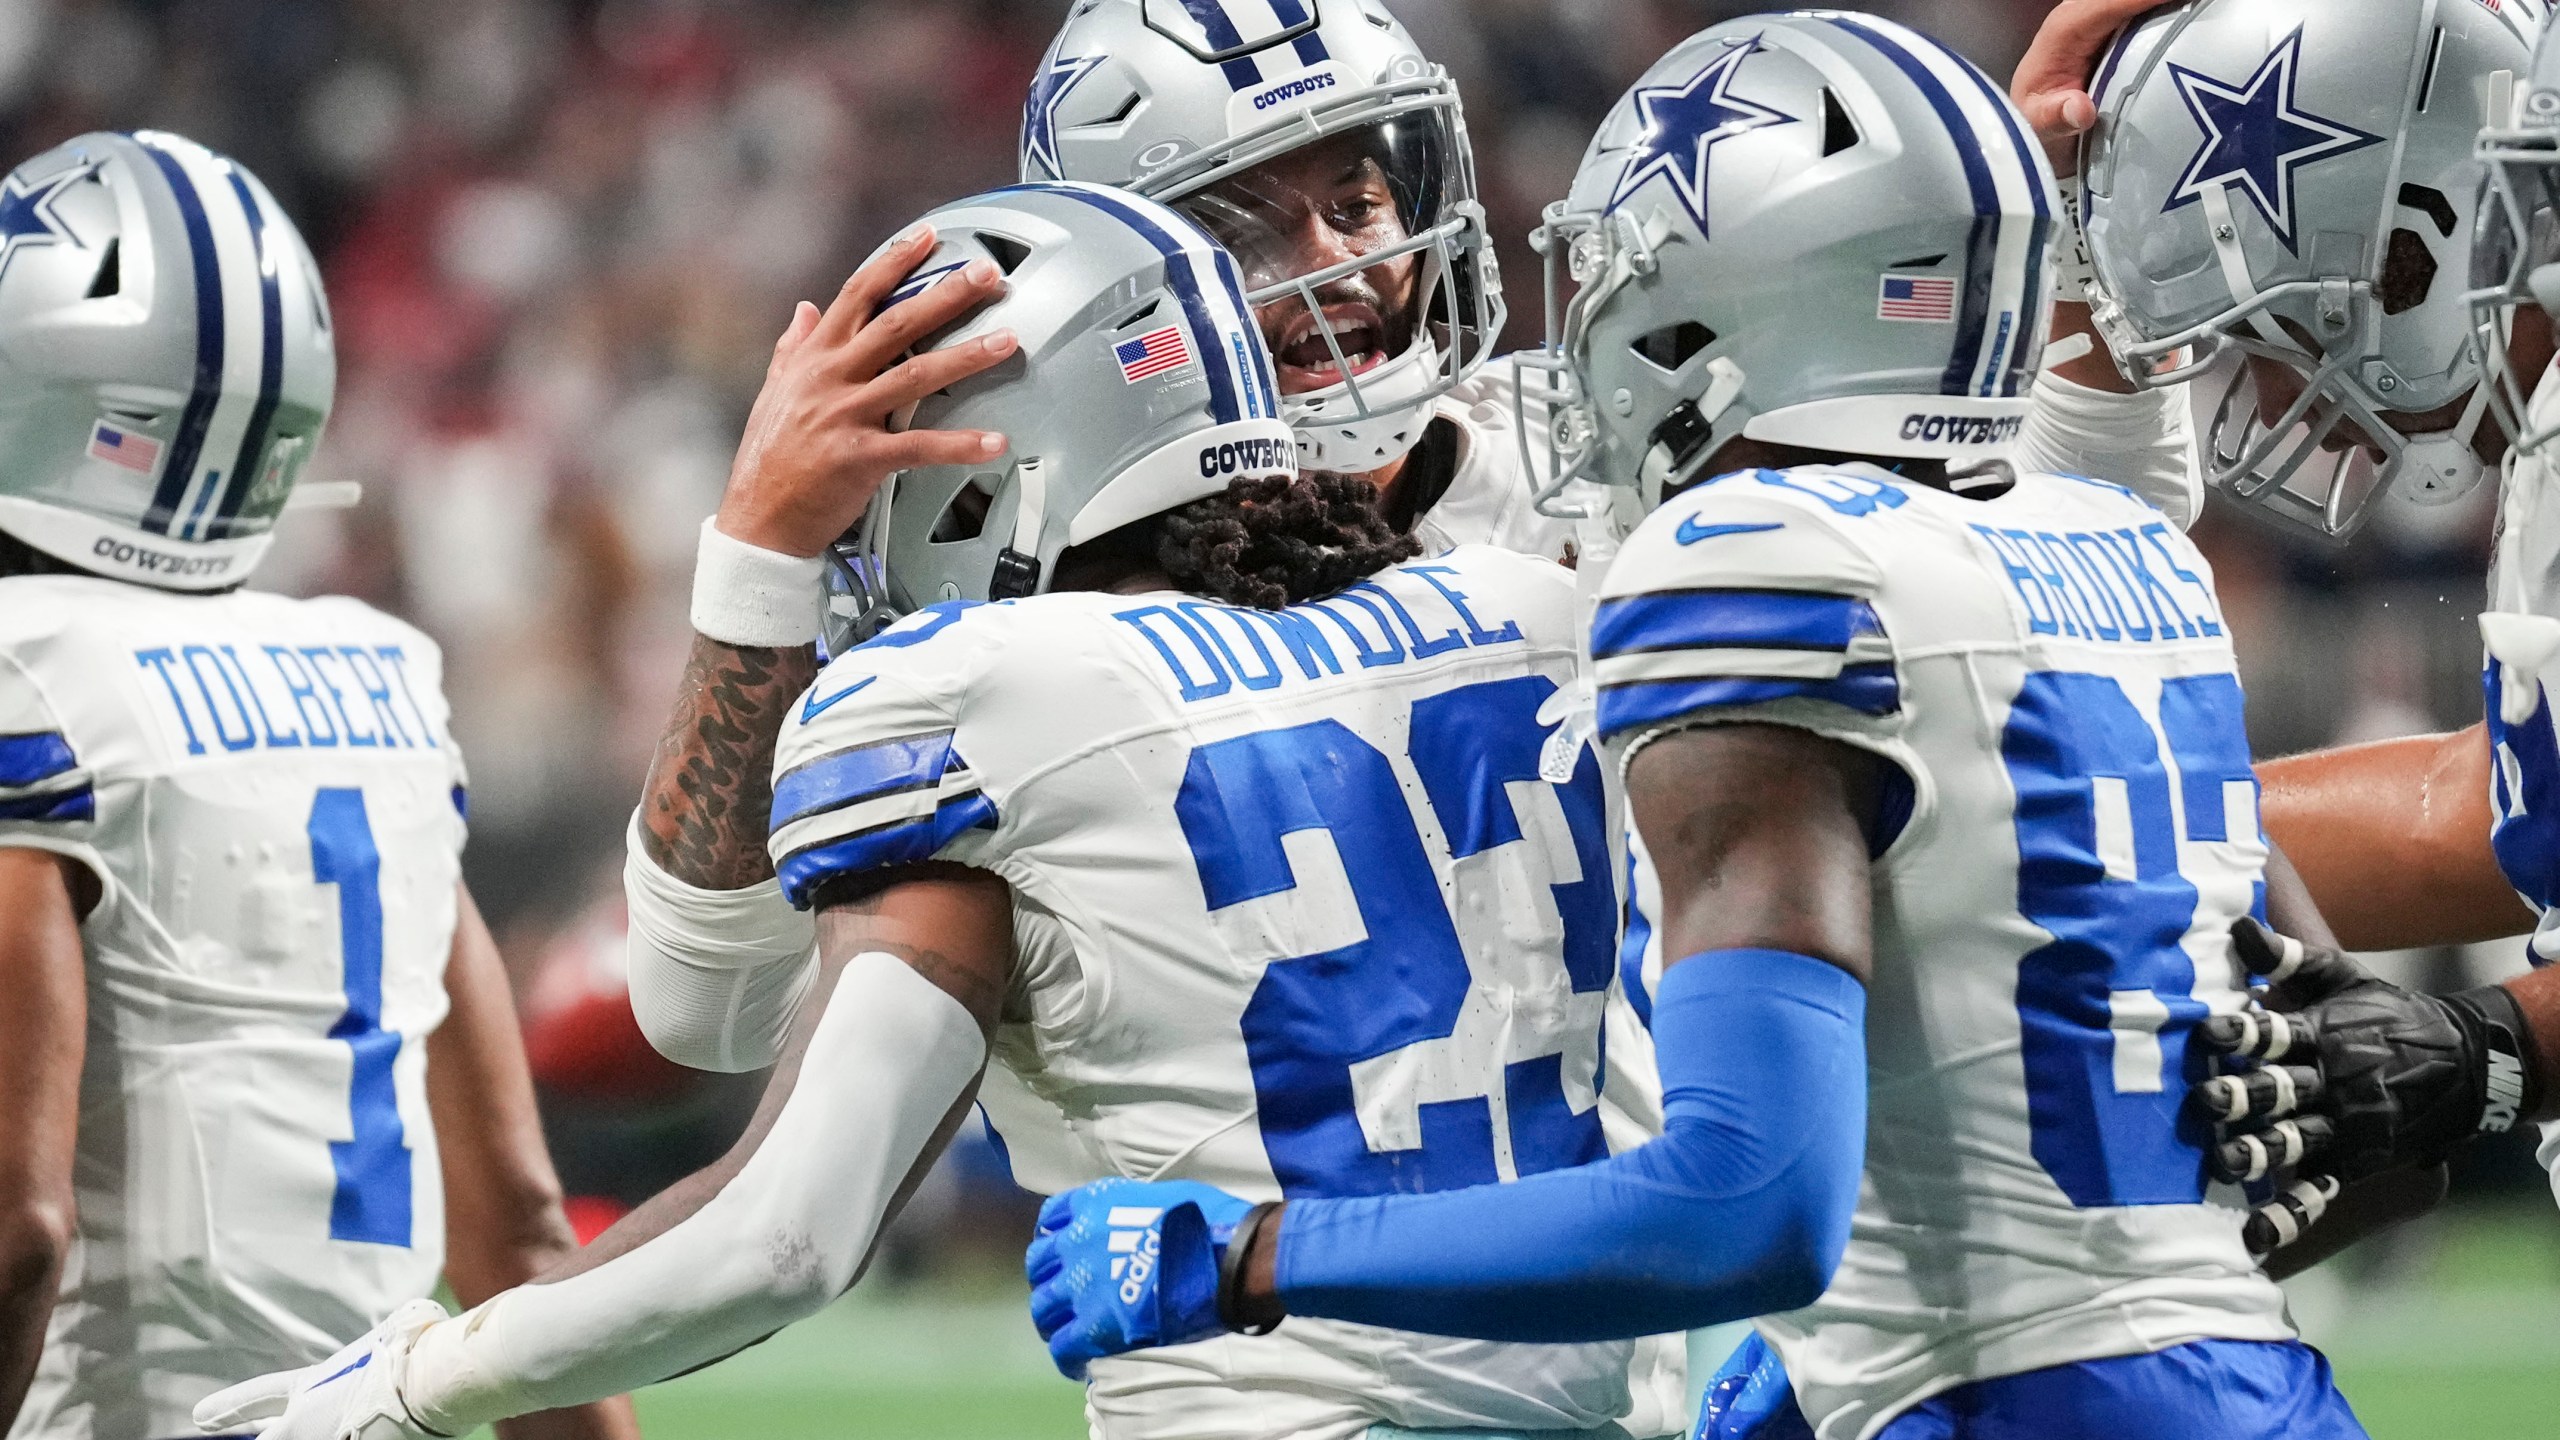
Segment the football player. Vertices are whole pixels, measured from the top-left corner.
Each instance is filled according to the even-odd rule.
[[[2059,7],[2038,40],[2056,84],[2082,54],[2095,58],[2082,119],[2098,118],[2089,146],[2088,269],[2108,338],[2140,385],[2179,389],[2217,353],[2239,354],[2207,441],[2212,482],[2234,497],[2334,536],[2353,532],[2387,488],[2424,502],[2457,499],[2500,463],[2507,444],[2491,384],[2484,384],[2464,290],[2482,187],[2473,137],[2510,110],[2544,12],[2538,4],[2450,8],[2412,0],[2374,0],[2344,7],[2283,0],[2213,0],[2159,11],[2102,44],[2092,44],[2142,7],[2117,0]],[[2532,928],[2515,890],[2536,895],[2543,879],[2504,881],[2489,846],[2492,741],[2484,726],[2451,735],[2419,737],[2277,760],[2263,767],[2269,825],[2348,944],[2369,949],[2492,938]],[[2531,306],[2514,326],[2515,374],[2537,375],[2551,356],[2550,327]],[[2084,363],[2093,384],[2113,370],[2101,351]]]
[[[291,221],[254,175],[174,134],[88,134],[38,156],[0,180],[0,731],[0,1157],[0,1414],[13,1438],[192,1435],[195,1402],[247,1371],[311,1363],[448,1278],[459,1296],[485,1297],[575,1250],[538,1123],[501,961],[459,878],[465,790],[432,640],[352,599],[297,600],[242,590],[294,496],[333,400],[334,356],[320,274]],[[619,1401],[517,1427],[516,1436],[636,1434]]]
[[[2545,16],[2538,5],[2449,9],[2401,0],[2362,8],[2219,0],[2164,12],[2107,39],[2143,7],[2113,0],[2059,7],[2041,32],[2020,85],[2052,95],[2048,134],[2110,116],[2090,142],[2095,290],[2127,352],[2157,358],[2179,342],[2241,350],[2248,361],[2215,427],[2217,482],[2333,532],[2349,532],[2387,484],[2419,499],[2457,495],[2499,458],[2552,354],[2550,320],[2529,294],[2545,206],[2535,197],[2549,135],[2518,77]],[[2268,822],[2346,944],[2367,950],[2495,938],[2531,929],[2560,889],[2560,848],[2534,795],[2558,772],[2537,678],[2550,653],[2549,522],[2537,518],[2541,458],[2523,455],[2505,479],[2492,581],[2487,723],[2460,731],[2349,747],[2263,763]],[[2243,1023],[2215,1039],[2259,1057],[2282,1050],[2329,1092],[2306,1123],[2267,1129],[2294,1105],[2218,1083],[2200,1094],[2214,1119],[2235,1122],[2230,1157],[2245,1175],[2279,1158],[2352,1179],[2399,1165],[2435,1166],[2460,1139],[2533,1117],[2534,1034],[2560,1032],[2560,996],[2532,978],[2437,1001],[2370,986],[2343,960],[2277,991],[2288,1004],[2353,986],[2354,1005],[2281,1028]],[[2259,1247],[2299,1239],[2308,1219],[2280,1198],[2252,1228]],[[2318,1242],[2289,1249],[2276,1264],[2297,1267],[2353,1238],[2334,1213]],[[2385,1221],[2442,1193],[2440,1177],[2372,1218]],[[2281,949],[2253,934],[2243,952],[2272,967]],[[2484,127],[2493,186],[2484,188],[2472,141]],[[2381,245],[2326,240],[2347,233],[2388,236]],[[2472,298],[2499,302],[2474,325]],[[2493,288],[2467,296],[2456,275]],[[2245,376],[2268,398],[2249,405]],[[2450,1049],[2470,1063],[2433,1065]]]
[[[2494,119],[2479,141],[2490,174],[2473,267],[2482,340],[2522,451],[2505,477],[2488,612],[2480,618],[2488,650],[2485,726],[2422,743],[2459,756],[2474,785],[2440,827],[2441,852],[2419,856],[2419,867],[2496,894],[2504,883],[2541,915],[2527,954],[2541,968],[2560,950],[2553,900],[2560,897],[2560,755],[2549,695],[2560,678],[2560,597],[2553,590],[2560,539],[2548,501],[2560,389],[2528,341],[2560,303],[2553,265],[2560,128],[2560,48],[2546,32],[2512,115]],[[2306,1163],[2346,1179],[2436,1166],[2466,1142],[2560,1110],[2560,975],[2545,967],[2504,983],[2440,997],[2409,993],[2372,977],[2335,951],[2259,934],[2248,947],[2255,969],[2282,976],[2273,1001],[2297,1013],[2223,1021],[2217,1043],[2306,1080],[2295,1095],[2247,1094],[2243,1081],[2218,1082],[2208,1110],[2254,1145],[2269,1122],[2314,1129]],[[2356,873],[2390,863],[2408,828],[2379,809],[2406,786],[2379,756],[2359,767],[2372,801],[2330,819],[2347,832],[2339,843],[2371,845],[2378,854]],[[2530,917],[2503,896],[2487,920],[2394,892],[2409,902],[2388,915],[2418,940],[2459,939],[2485,924],[2521,931]],[[2560,1126],[2544,1125],[2540,1159],[2560,1177]],[[2396,761],[2403,770],[2423,765],[2424,750],[2413,744]],[[2342,769],[2363,758],[2351,751],[2333,761]]]
[[[2243,1003],[2225,929],[2288,879],[2261,838],[2233,658],[2207,564],[2162,513],[2121,487],[1991,464],[2027,404],[2007,384],[2040,339],[2057,195],[2019,114],[1978,70],[1911,30],[1850,14],[1741,19],[1704,31],[1660,61],[1606,121],[1546,239],[1584,275],[1560,340],[1593,413],[1601,472],[1641,521],[1606,581],[1592,638],[1604,735],[1618,752],[1662,958],[1650,998],[1668,1117],[1661,1141],[1586,1168],[1446,1194],[1245,1203],[1196,1185],[1105,1183],[1051,1201],[1031,1257],[1034,1317],[1066,1363],[1154,1340],[1312,1315],[1511,1340],[1578,1340],[1760,1314],[1817,1436],[2261,1437],[2363,1434],[2242,1241],[2245,1205],[2208,1185],[2201,1127],[2181,1118],[2197,1021]],[[1671,96],[1715,96],[1703,167],[1658,117]],[[1158,1264],[1141,1278],[1108,1272],[1129,1229]]]
[[[1381,0],[1106,0],[1077,7],[1045,56],[1025,105],[1021,166],[1025,180],[1065,178],[1126,186],[1194,216],[1240,258],[1260,326],[1279,360],[1278,384],[1307,469],[1365,474],[1381,491],[1391,520],[1409,526],[1428,551],[1471,540],[1564,558],[1594,539],[1532,503],[1555,449],[1544,387],[1491,357],[1506,311],[1459,94],[1448,72],[1425,56]],[[2038,452],[2124,475],[2183,515],[2198,495],[2189,448],[2158,396],[2124,400],[2058,379],[2038,387],[2027,440]]]
[[[215,1426],[274,1419],[269,1438],[457,1434],[498,1415],[631,1388],[718,1358],[833,1300],[859,1273],[881,1221],[976,1097],[1025,1185],[1055,1190],[1107,1175],[1195,1178],[1261,1198],[1433,1191],[1550,1171],[1604,1156],[1601,1019],[1614,976],[1615,906],[1597,756],[1552,748],[1537,713],[1575,669],[1574,577],[1550,561],[1471,546],[1419,563],[1356,478],[1302,475],[1232,259],[1175,211],[1105,187],[1041,183],[946,206],[926,238],[895,245],[856,275],[828,315],[787,335],[722,524],[814,548],[870,513],[850,566],[906,617],[837,657],[793,708],[776,760],[770,850],[789,899],[817,911],[818,954],[741,993],[721,1027],[738,1056],[782,1056],[764,1111],[735,1155],[641,1210],[563,1271],[451,1321],[421,1305],[320,1367],[247,1384],[198,1412]],[[1094,1369],[1089,1412],[1101,1435],[1357,1437],[1412,1429],[1644,1437],[1678,1427],[1677,1392],[1631,1396],[1627,1342],[1518,1347],[1320,1323]],[[728,630],[802,590],[733,571],[697,598],[705,623]],[[925,396],[907,432],[960,457],[902,470],[872,502],[884,417]],[[1109,1262],[1131,1284],[1159,1261],[1134,1247]],[[1006,294],[981,304],[968,276],[1010,270]]]

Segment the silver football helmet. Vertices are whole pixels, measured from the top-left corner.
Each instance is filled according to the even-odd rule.
[[[2538,0],[2194,0],[2132,26],[2104,58],[2093,89],[2101,111],[2083,163],[2094,316],[2130,380],[2151,387],[2193,378],[2228,353],[2278,362],[2278,368],[2236,365],[2207,432],[2207,476],[2233,495],[2336,538],[2356,529],[2383,488],[2428,503],[2465,494],[2484,474],[2473,445],[2491,405],[2461,288],[2482,184],[2473,139],[2512,94],[2542,17]],[[2284,393],[2258,394],[2259,373],[2297,376]],[[2424,433],[2402,434],[2392,416],[2428,416]]]
[[[1021,148],[1024,180],[1068,179],[1124,186],[1191,214],[1236,255],[1281,367],[1282,402],[1308,469],[1358,473],[1385,465],[1418,444],[1435,399],[1481,366],[1504,322],[1499,280],[1456,88],[1446,72],[1426,59],[1380,0],[1079,0],[1045,58],[1026,101]]]
[[[320,274],[301,236],[264,185],[237,163],[174,134],[86,134],[29,160],[0,180],[0,529],[41,552],[101,575],[174,590],[203,591],[237,586],[257,564],[319,438],[334,396],[335,356]]]
[[[1061,551],[1194,500],[1223,493],[1235,478],[1297,474],[1294,442],[1279,414],[1269,361],[1231,257],[1189,220],[1144,198],[1102,186],[1047,182],[1003,189],[940,206],[923,219],[937,230],[937,246],[889,303],[895,304],[981,257],[1006,273],[1008,292],[933,337],[923,349],[965,343],[995,329],[1012,328],[1021,345],[1014,357],[922,400],[904,423],[915,427],[994,430],[1009,437],[1010,451],[983,464],[925,467],[892,476],[849,543],[835,549],[827,628],[830,653],[838,653],[900,616],[939,602],[1003,600],[1047,591]]]
[[[2030,402],[2023,393],[2043,344],[2058,197],[2048,164],[2000,86],[1958,55],[1916,31],[1866,14],[1804,12],[1733,19],[1696,34],[1660,59],[1612,110],[1586,153],[1568,199],[1550,207],[1533,243],[1546,261],[1547,343],[1520,361],[1558,408],[1551,454],[1530,457],[1546,506],[1584,477],[1616,486],[1620,519],[1633,519],[1694,479],[1720,446],[1736,435],[1827,450],[1946,461],[1957,471],[1994,461],[2015,444]]]
[[[2476,152],[2487,177],[2473,242],[2471,305],[2494,405],[2520,453],[2536,453],[2560,431],[2560,420],[2535,428],[2530,403],[2541,372],[2529,363],[2520,369],[2509,348],[2516,307],[2529,304],[2560,317],[2560,43],[2547,27],[2535,50],[2521,96],[2508,106],[2491,97],[2492,124],[2478,137]]]

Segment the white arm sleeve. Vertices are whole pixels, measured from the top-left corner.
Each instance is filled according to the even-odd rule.
[[[2183,531],[2202,510],[2204,486],[2188,411],[2189,395],[2185,385],[2125,395],[2084,386],[2047,371],[2039,374],[2032,389],[2033,405],[2022,432],[2016,459],[2022,470],[2080,475],[2126,486],[2163,511]]]
[[[648,857],[639,816],[635,810],[628,832],[624,878],[628,915],[628,986],[637,1021],[654,1048],[671,1060],[701,1070],[739,1073],[771,1064],[817,974],[814,916],[791,907],[774,879],[736,892],[701,889],[671,876]]]
[[[874,1242],[890,1199],[922,1155],[936,1128],[980,1072],[987,1051],[976,1023],[957,1001],[893,956],[870,951],[849,960],[811,1039],[794,1088],[750,1160],[701,1210],[626,1254],[561,1282],[521,1286],[425,1331],[414,1345],[402,1395],[416,1419],[441,1433],[461,1435],[502,1417],[590,1402],[634,1390],[728,1355],[826,1306],[853,1283]]]

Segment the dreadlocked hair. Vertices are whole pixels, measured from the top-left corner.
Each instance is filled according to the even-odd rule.
[[[1227,603],[1272,610],[1326,596],[1419,553],[1419,544],[1390,525],[1381,513],[1376,488],[1359,476],[1302,473],[1292,476],[1246,477],[1232,481],[1224,494],[1193,501],[1161,517],[1155,559],[1179,589]]]

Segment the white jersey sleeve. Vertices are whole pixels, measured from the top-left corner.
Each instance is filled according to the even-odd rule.
[[[447,726],[436,646],[413,628],[351,600],[300,601],[255,592],[182,597],[85,577],[0,579],[0,842],[72,855],[101,879],[102,898],[81,927],[90,1011],[75,1178],[78,1230],[37,1375],[12,1436],[185,1435],[193,1402],[238,1376],[313,1363],[435,1283],[443,1260],[443,1193],[425,1087],[425,1040],[447,1013],[443,974],[455,929],[465,772]]]
[[[1603,586],[1590,640],[1602,738],[1627,759],[1650,737],[1679,726],[1744,721],[1792,725],[1885,756],[1925,794],[1925,762],[1903,738],[1902,685],[1894,644],[1875,608],[1885,577],[1875,558],[1841,532],[1836,506],[1870,503],[1850,481],[1812,471],[1764,472],[1786,483],[1716,483],[1668,524],[1647,523],[1630,536]]]
[[[0,649],[0,846],[40,849],[67,856],[103,877],[107,868],[92,846],[96,814],[93,776],[78,754],[43,686],[22,660]]]
[[[2204,482],[2190,415],[2190,389],[2184,384],[2127,394],[2084,386],[2046,370],[2038,375],[2031,392],[2034,403],[2023,428],[2015,460],[2021,471],[2084,476],[2124,485],[2163,512],[2182,530],[2191,526],[2204,507]]]
[[[957,746],[956,727],[971,685],[996,655],[976,626],[928,645],[962,618],[967,607],[954,603],[920,612],[829,664],[786,721],[776,751],[770,851],[785,897],[804,910],[824,883],[941,858],[967,864],[980,857],[997,818],[994,806]]]

